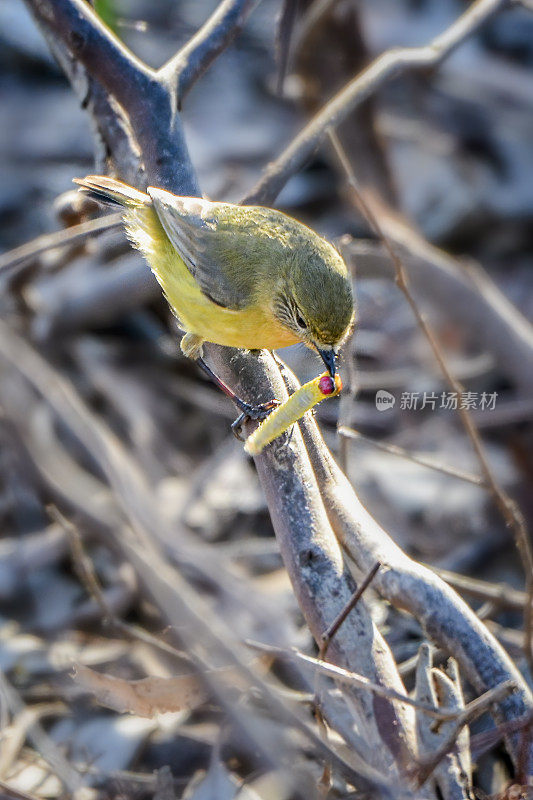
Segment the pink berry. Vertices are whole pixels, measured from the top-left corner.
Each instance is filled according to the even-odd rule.
[[[322,394],[327,395],[332,394],[335,390],[335,384],[333,379],[329,375],[325,375],[320,378],[319,383],[319,388]]]

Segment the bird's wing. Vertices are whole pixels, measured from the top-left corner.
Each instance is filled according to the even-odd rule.
[[[214,204],[200,198],[180,197],[160,189],[149,187],[147,191],[151,198],[160,221],[169,239],[183,260],[205,295],[215,303],[226,308],[237,310],[247,306],[250,300],[251,289],[242,278],[242,272],[239,268],[242,256],[239,252],[239,236],[228,236],[228,231],[221,231],[218,219],[213,210]]]

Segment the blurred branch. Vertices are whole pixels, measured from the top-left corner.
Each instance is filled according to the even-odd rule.
[[[365,21],[366,13],[359,3],[341,3],[337,0],[330,0],[326,4],[319,0],[299,0],[300,10],[304,12],[296,31],[294,49],[294,65],[290,70],[298,75],[301,85],[301,102],[311,116],[315,114],[349,81],[366,67],[374,56],[368,45]],[[395,206],[398,201],[396,182],[391,169],[390,154],[385,139],[382,135],[378,118],[379,96],[370,96],[335,129],[347,151],[357,162],[362,183],[379,189],[380,194]]]
[[[276,88],[279,95],[283,93],[283,87],[289,64],[291,52],[291,46],[296,18],[298,11],[298,0],[283,0],[276,31],[276,50],[278,65],[278,70]]]
[[[72,797],[81,787],[87,784],[87,778],[71,765],[64,755],[62,751],[40,724],[37,718],[32,717],[26,734],[30,743],[48,764],[63,786]],[[31,714],[17,691],[8,681],[6,676],[0,671],[0,699],[15,716],[26,712]]]
[[[40,236],[31,241],[0,255],[0,278],[12,277],[29,262],[51,249],[79,243],[107,231],[122,228],[122,213],[115,213],[70,226],[71,227]]]
[[[295,430],[289,446],[285,439],[256,460],[262,479],[281,550],[306,620],[316,640],[350,600],[354,586],[320,500],[320,493],[300,439]],[[96,419],[70,384],[62,379],[30,345],[0,322],[0,350],[2,361],[6,362],[37,390],[98,465],[113,489],[133,529],[143,536],[143,550],[154,549],[150,542],[170,542],[175,535],[162,520],[141,473],[110,431]],[[403,704],[385,699],[376,706],[372,693],[359,691],[350,695],[350,703],[357,709],[361,724],[363,758],[377,769],[378,765],[400,781],[400,768],[407,765],[411,757],[410,745],[411,720]],[[404,694],[392,656],[363,603],[359,603],[329,646],[332,660]],[[201,552],[192,548],[185,531],[180,531],[178,554],[180,562],[209,580],[218,578],[222,592],[221,576],[224,570],[217,555],[204,547]],[[239,353],[233,358],[232,367],[248,389],[259,384],[259,366],[264,366],[280,397],[283,382],[271,365],[272,357],[263,355],[260,360]],[[9,401],[9,380],[1,380],[0,387],[2,402],[12,418],[18,412]],[[354,720],[349,712],[350,724],[344,726],[345,736],[354,735]],[[328,716],[332,727],[339,727],[338,718]],[[371,751],[379,746],[382,750],[376,758]],[[211,348],[221,355],[225,355],[224,348]],[[396,741],[399,730],[406,741]],[[253,598],[248,597],[248,607],[254,608]],[[119,536],[120,524],[114,534]]]
[[[513,681],[518,688],[516,693],[502,701],[494,716],[499,722],[519,718],[533,708],[533,696],[525,681],[508,655],[475,614],[457,594],[432,571],[411,559],[365,509],[347,478],[324,447],[315,420],[307,414],[299,424],[330,522],[343,548],[364,575],[371,571],[377,561],[382,565],[372,582],[377,591],[396,608],[407,611],[419,621],[428,638],[457,659],[462,670],[479,692],[483,693],[506,681]],[[284,365],[282,370],[285,381],[291,391],[298,385],[290,371]],[[519,741],[516,736],[507,744],[514,760],[518,760]],[[533,765],[533,744],[528,758]]]
[[[457,412],[479,462],[481,472],[485,483],[506,525],[513,531],[515,542],[521,558],[525,576],[526,591],[528,599],[524,609],[525,644],[525,656],[531,668],[533,664],[532,640],[533,636],[533,554],[524,517],[517,505],[499,484],[487,456],[482,440],[468,409],[460,404]],[[435,359],[445,380],[453,392],[459,395],[464,392],[464,388],[451,372],[446,357],[433,328],[421,311],[411,291],[409,280],[402,261],[385,235],[376,215],[361,193],[356,177],[351,166],[335,133],[330,131],[331,140],[348,179],[350,185],[356,194],[358,203],[371,226],[383,243],[390,257],[396,272],[396,283],[409,305],[418,325],[428,342]]]
[[[359,105],[388,81],[408,70],[421,69],[436,66],[473,33],[488,19],[507,4],[507,0],[476,0],[464,14],[451,26],[426,46],[411,48],[395,48],[383,54],[333,97],[290,144],[281,155],[266,168],[264,176],[242,201],[249,204],[268,204],[273,202],[290,177],[303,167],[323,140],[330,128],[335,128]]]
[[[441,720],[457,720],[464,715],[455,708],[446,708],[434,706],[412,698],[407,695],[397,693],[385,686],[374,684],[366,678],[305,654],[294,648],[290,650],[247,640],[246,645],[257,651],[267,653],[283,660],[293,661],[308,666],[312,671],[334,679],[338,683],[342,685],[354,685],[363,689],[367,688],[379,695],[398,700],[414,707],[434,719]],[[467,708],[472,715],[471,719],[483,713],[494,702],[505,697],[513,691],[515,686],[511,680],[490,690],[471,702]]]
[[[483,691],[505,680],[513,680],[521,691],[499,705],[504,719],[515,718],[531,705],[531,697],[518,671],[472,612],[435,575],[410,561],[363,509],[343,475],[337,470],[313,423],[301,423],[307,438],[307,451],[298,428],[271,445],[256,461],[281,551],[306,621],[317,641],[350,600],[355,589],[336,536],[366,573],[377,560],[385,565],[374,580],[383,594],[419,618],[433,638],[445,642],[448,650],[458,652],[478,690]],[[181,194],[199,194],[198,180],[191,164],[172,94],[159,75],[138,60],[105,28],[83,0],[26,0],[42,28],[83,66],[93,82],[110,94],[108,112],[119,102],[138,147],[139,172],[144,169],[143,180]],[[153,597],[180,631],[185,619],[194,643],[196,635],[229,660],[236,658],[233,631],[211,624],[211,610],[176,570],[172,571],[153,546],[163,524],[147,499],[148,488],[138,482],[136,471],[105,429],[96,423],[69,383],[61,380],[32,347],[1,325],[0,347],[3,359],[39,390],[96,460],[121,502],[139,538],[121,542]],[[387,795],[380,776],[385,774],[410,797],[404,774],[415,753],[413,717],[401,702],[375,697],[371,691],[349,693],[345,728],[348,745],[360,737],[369,768],[355,751],[353,764],[347,764],[303,723],[314,748],[360,786],[377,786]],[[427,47],[395,51],[381,57],[334,99],[275,164],[259,187],[265,198],[274,197],[290,175],[307,159],[327,131],[381,84],[404,69],[435,65],[504,3],[479,0],[452,27]],[[330,653],[335,663],[403,694],[403,686],[391,653],[375,626],[364,602],[358,604],[330,644]],[[241,394],[254,400],[286,397],[279,371],[270,355],[255,356],[212,346],[205,349],[220,374]],[[198,53],[187,52],[193,81],[228,40],[212,17],[213,48],[202,35],[197,42]],[[238,715],[219,686],[212,689],[229,714]],[[124,178],[120,155],[116,158],[118,174]],[[239,6],[223,4],[228,14]],[[103,115],[99,125],[112,125]],[[258,677],[248,671],[251,684]],[[258,731],[249,731],[255,743]],[[267,702],[275,707],[271,694]]]
[[[526,592],[515,589],[509,585],[501,583],[497,584],[463,575],[441,568],[433,567],[427,565],[450,585],[462,592],[484,602],[491,602],[497,607],[514,609],[523,613],[528,599]]]
[[[380,224],[384,233],[400,256],[417,296],[440,307],[446,307],[446,316],[463,329],[471,340],[482,346],[494,355],[499,368],[518,388],[526,398],[533,392],[533,329],[527,319],[507,299],[484,270],[463,263],[426,241],[411,227],[372,197],[372,205],[379,214]],[[374,242],[344,240],[340,245],[343,254],[348,263],[353,264],[359,278],[394,277],[395,269],[382,244]],[[478,276],[482,271],[483,279]]]
[[[519,691],[501,702],[495,716],[498,721],[519,718],[533,707],[533,697],[520,673],[506,653],[475,614],[453,590],[433,572],[409,558],[371,516],[361,503],[349,482],[329,454],[324,454],[313,421],[305,419],[301,425],[330,521],[343,547],[363,573],[368,571],[377,560],[383,563],[373,582],[378,592],[393,605],[410,613],[418,620],[429,638],[458,660],[462,670],[480,693],[509,680],[514,681]],[[508,745],[513,758],[518,758],[518,742],[515,737]],[[533,765],[533,746],[529,755]]]
[[[194,84],[206,71],[214,60],[233,40],[238,34],[251,11],[259,4],[260,0],[222,0],[211,16],[190,41],[157,71],[157,76],[168,88],[174,99],[175,108],[180,109],[182,101]]]
[[[20,790],[14,788],[6,783],[2,780],[0,780],[0,788],[3,792],[2,796],[1,794],[2,800],[40,800],[36,795],[31,795],[27,793]]]
[[[343,425],[338,427],[338,434],[342,437],[355,440],[360,440],[368,443],[378,450],[397,456],[421,466],[478,486],[486,485],[481,477],[439,463],[434,460],[425,458],[412,453],[399,446],[382,442],[362,434],[356,430]]]

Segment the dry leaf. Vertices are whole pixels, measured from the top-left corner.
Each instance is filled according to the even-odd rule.
[[[80,664],[75,664],[73,677],[77,683],[93,694],[102,705],[120,712],[127,712],[144,717],[153,717],[156,713],[174,712],[196,708],[207,700],[208,693],[197,675],[189,674],[170,678],[152,677],[130,681],[94,671]]]

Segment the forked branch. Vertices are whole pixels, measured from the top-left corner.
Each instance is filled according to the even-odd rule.
[[[268,166],[263,177],[245,198],[244,202],[252,204],[269,204],[273,202],[287,181],[304,166],[327,135],[328,129],[334,129],[347,118],[351,112],[386,83],[406,71],[425,69],[436,66],[449,55],[495,13],[507,4],[507,0],[476,0],[451,26],[427,45],[419,47],[396,48],[385,52],[334,96],[289,145],[279,157]]]

